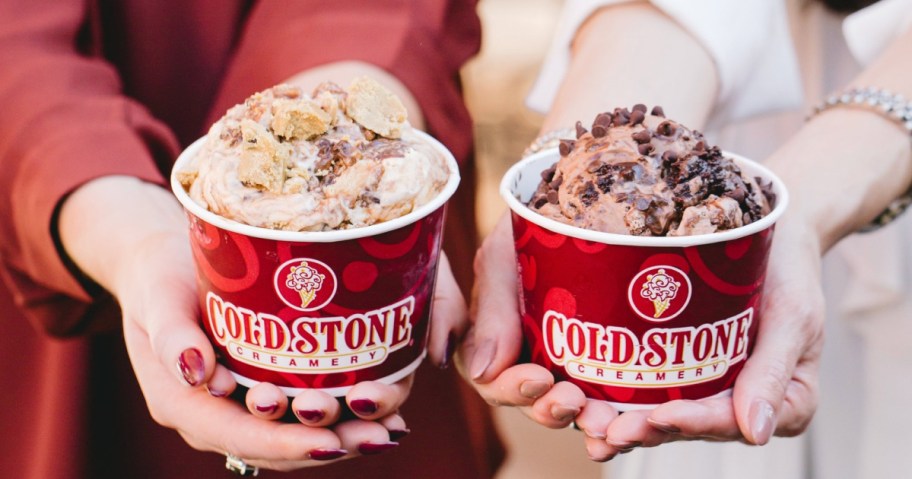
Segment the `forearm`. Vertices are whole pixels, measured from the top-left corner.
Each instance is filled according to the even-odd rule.
[[[573,126],[576,121],[582,121],[585,126],[601,112],[642,103],[648,106],[661,105],[669,116],[693,128],[702,128],[716,98],[718,82],[715,66],[709,54],[699,42],[672,19],[647,2],[637,2],[602,8],[592,15],[579,30],[573,44],[571,65],[554,101],[554,105],[544,121],[542,132]]]
[[[770,158],[769,165],[779,172],[789,187],[793,202],[790,209],[812,223],[820,238],[821,249],[826,250],[843,237],[868,223],[894,199],[903,194],[912,185],[912,141],[905,130],[882,114],[864,107],[840,106],[823,112],[813,118],[787,143]],[[900,37],[868,68],[851,82],[850,86],[868,86],[884,88],[912,99],[912,29]]]

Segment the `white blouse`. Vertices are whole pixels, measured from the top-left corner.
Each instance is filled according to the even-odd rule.
[[[650,0],[653,4],[686,28],[706,48],[716,65],[720,86],[715,108],[710,118],[709,128],[768,112],[795,108],[802,105],[802,82],[789,27],[788,9],[785,0]],[[566,0],[554,39],[539,75],[527,99],[527,106],[542,113],[549,110],[569,66],[570,47],[577,30],[591,14],[600,8],[631,0]],[[856,59],[863,64],[869,62],[894,38],[912,23],[912,0],[884,0],[848,17],[843,25],[846,39]]]

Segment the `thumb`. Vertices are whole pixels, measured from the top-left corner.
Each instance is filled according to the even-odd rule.
[[[208,338],[200,326],[198,299],[192,260],[189,253],[189,244],[179,238],[164,241],[159,247],[172,252],[170,261],[161,261],[161,255],[149,255],[150,260],[135,270],[141,273],[143,278],[137,279],[139,274],[134,275],[132,281],[124,281],[119,296],[123,307],[125,328],[137,328],[145,332],[153,351],[165,370],[173,372],[179,381],[193,387],[204,385],[213,374],[216,364],[214,351]],[[182,262],[174,258],[186,258]]]
[[[467,376],[473,380],[484,383],[489,382],[508,367],[514,365],[519,355],[522,339],[517,290],[517,270],[509,215],[505,214],[485,241],[475,257],[476,286],[472,306],[473,325],[462,349]]]
[[[734,409],[739,428],[746,439],[753,444],[764,445],[777,430],[803,429],[813,414],[816,404],[813,383],[813,374],[797,374],[796,368],[816,362],[813,358],[819,356],[819,337],[815,328],[801,326],[814,324],[818,312],[806,301],[793,301],[784,295],[775,295],[778,307],[770,307],[760,322],[755,348],[736,381],[733,394]]]
[[[441,252],[438,268],[436,285],[433,300],[433,314],[431,320],[431,330],[428,342],[428,351],[433,362],[441,368],[447,368],[450,363],[453,351],[467,328],[467,310],[464,298],[459,287],[454,278],[447,256]]]

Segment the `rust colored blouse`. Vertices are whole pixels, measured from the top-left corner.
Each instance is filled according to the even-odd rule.
[[[4,286],[0,288],[0,388],[0,468],[5,476],[23,478],[171,478],[230,477],[221,455],[194,451],[174,432],[152,422],[131,369],[118,327],[118,309],[110,297],[85,291],[57,250],[51,228],[60,199],[83,183],[100,176],[124,173],[162,184],[178,151],[198,136],[231,105],[298,72],[333,61],[360,60],[380,66],[400,79],[418,99],[430,132],[448,146],[462,165],[463,186],[450,203],[445,245],[462,286],[467,289],[475,244],[471,173],[471,122],[460,93],[459,67],[479,50],[480,28],[473,0],[342,0],[324,1],[158,0],[154,2],[102,0],[6,0],[0,3],[0,266]],[[451,369],[442,372],[426,366],[420,369],[410,400],[401,411],[413,431],[394,452],[286,474],[263,472],[260,477],[490,478],[504,455],[486,407]]]

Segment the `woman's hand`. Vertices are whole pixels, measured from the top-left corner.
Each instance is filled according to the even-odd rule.
[[[595,427],[607,426],[604,443],[588,449],[595,460],[606,460],[635,447],[650,447],[677,440],[739,441],[759,445],[767,443],[771,436],[793,436],[804,432],[813,417],[818,401],[818,372],[823,341],[823,300],[820,278],[820,249],[816,234],[808,231],[804,223],[786,214],[777,225],[766,278],[762,315],[754,349],[735,383],[732,396],[698,400],[678,400],[663,404],[652,410],[628,411],[607,424],[595,415],[584,414],[588,419],[600,421]]]
[[[568,382],[555,383],[553,375],[544,368],[534,364],[515,364],[518,359],[522,342],[517,291],[517,273],[509,213],[505,214],[477,253],[475,261],[476,285],[472,303],[471,326],[460,349],[458,364],[462,373],[489,404],[519,407],[522,412],[535,421],[549,428],[563,428],[570,424],[586,404],[586,398],[580,389]]]
[[[124,335],[131,362],[153,418],[159,423],[178,431],[193,448],[235,455],[253,465],[270,469],[287,470],[321,464],[328,460],[377,453],[396,446],[394,439],[408,432],[406,424],[396,411],[408,395],[412,380],[411,376],[391,386],[372,381],[358,384],[345,397],[353,418],[338,423],[344,407],[337,399],[314,390],[295,398],[290,404],[302,425],[263,420],[281,418],[289,405],[286,396],[274,385],[264,383],[247,391],[246,408],[226,398],[237,385],[228,370],[216,363],[213,349],[199,325],[199,308],[194,267],[184,214],[173,196],[162,188],[125,177],[108,177],[89,182],[71,195],[62,206],[59,227],[62,243],[76,263],[117,298],[123,310]],[[465,328],[465,305],[445,258],[441,257],[430,344],[430,356],[438,365],[445,361],[448,338]]]
[[[567,382],[554,383],[554,378],[546,369],[533,364],[515,365],[522,342],[516,290],[517,279],[509,217],[505,216],[485,242],[476,259],[477,291],[473,303],[472,325],[461,351],[462,372],[490,404],[518,406],[529,417],[547,427],[564,427],[572,421],[583,431],[586,449],[593,460],[603,461],[639,446],[649,447],[676,440],[698,439],[732,441],[765,444],[772,435],[791,436],[804,432],[817,406],[817,375],[823,338],[823,303],[820,282],[820,248],[817,236],[808,229],[807,223],[787,215],[778,223],[765,286],[763,315],[754,350],[736,382],[732,396],[694,401],[671,401],[652,410],[632,411],[621,414],[605,402],[586,399],[580,389]]]

